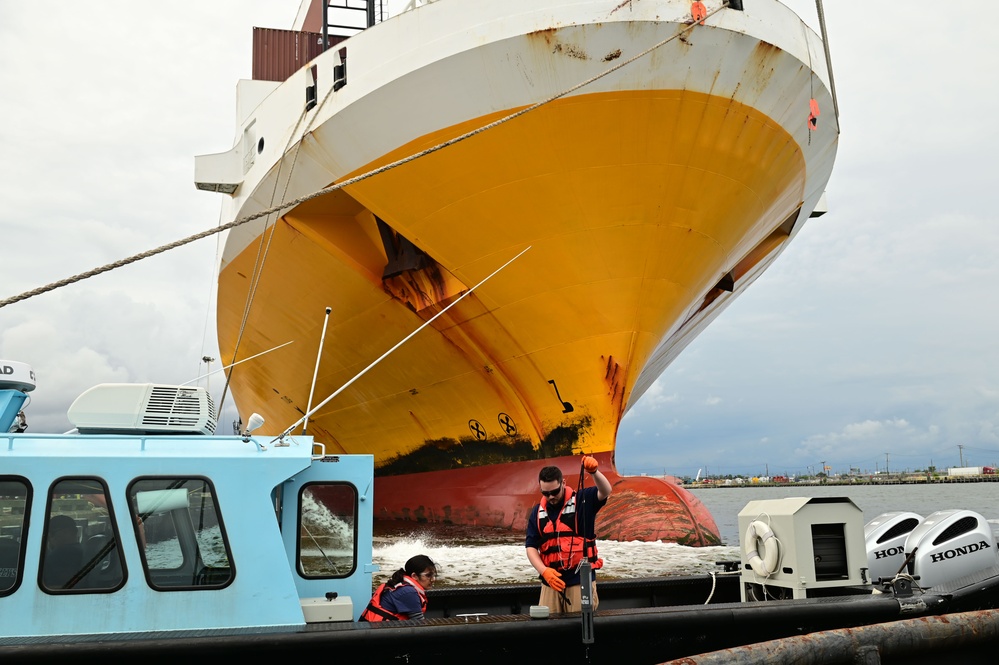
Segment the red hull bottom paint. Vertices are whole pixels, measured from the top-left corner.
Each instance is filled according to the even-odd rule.
[[[498,527],[521,531],[525,530],[527,517],[539,499],[538,474],[544,465],[558,465],[570,487],[577,488],[580,469],[580,456],[523,462],[506,463],[460,469],[381,477],[375,479],[375,519]],[[596,453],[601,469],[613,486],[613,493],[597,518],[597,537],[601,539],[675,542],[689,546],[721,545],[718,529],[708,510],[698,499],[678,485],[658,478],[620,476],[614,466],[612,452]],[[587,474],[587,486],[593,482]]]

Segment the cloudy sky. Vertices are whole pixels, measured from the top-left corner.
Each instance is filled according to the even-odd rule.
[[[980,2],[966,4],[967,16],[949,15],[946,4],[919,0],[905,5],[877,5],[876,12],[859,11],[858,3],[824,2],[842,126],[837,163],[827,189],[830,213],[810,221],[771,269],[694,341],[625,420],[619,434],[618,463],[627,472],[749,474],[819,471],[823,462],[844,473],[851,467],[873,471],[953,466],[984,465],[999,462],[999,233],[997,199],[999,132],[988,116],[999,102],[991,71],[999,51],[986,26],[999,18],[999,4]],[[808,23],[817,25],[814,2],[790,3]]]
[[[823,461],[837,471],[942,467],[999,463],[999,263],[995,113],[999,98],[992,66],[999,53],[988,27],[999,23],[999,5],[982,1],[958,5],[921,0],[857,13],[855,3],[825,2],[842,128],[838,161],[828,188],[829,214],[810,222],[772,268],[692,344],[626,418],[620,431],[617,459],[621,472],[750,474],[818,471]],[[155,4],[121,0],[62,4],[0,0],[0,227],[3,231],[0,298],[5,298],[207,229],[218,222],[221,197],[193,189],[193,155],[227,150],[233,142],[235,81],[250,76],[251,26],[290,27],[297,0],[187,0]],[[0,309],[0,357],[32,364],[40,380],[27,415],[32,432],[68,430],[65,410],[79,393],[96,383],[110,381],[188,382],[206,371],[202,356],[215,357],[213,288],[219,246],[214,238]],[[810,25],[818,26],[813,1],[788,2]]]

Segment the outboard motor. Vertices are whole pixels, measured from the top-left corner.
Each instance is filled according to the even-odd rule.
[[[905,557],[913,555],[908,564],[908,573],[918,577],[917,584],[923,588],[931,587],[995,566],[999,565],[999,556],[991,527],[981,515],[972,511],[952,509],[940,511],[931,514],[909,534],[905,546]]]
[[[25,431],[26,425],[23,420],[21,409],[27,397],[27,393],[35,389],[35,375],[30,366],[24,363],[5,360],[0,360],[0,433]]]
[[[881,578],[890,579],[900,572],[905,561],[905,543],[909,535],[923,520],[922,516],[913,512],[901,511],[893,511],[879,515],[866,524],[864,530],[870,580],[875,583]]]

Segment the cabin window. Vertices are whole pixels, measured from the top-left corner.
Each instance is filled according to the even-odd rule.
[[[235,572],[221,514],[217,505],[213,486],[206,478],[139,478],[128,487],[130,509],[137,526],[137,537],[147,580],[151,587],[158,590],[216,589],[227,586],[233,579]]]
[[[9,595],[19,586],[23,569],[25,537],[23,529],[26,515],[30,512],[31,492],[27,481],[18,477],[0,477],[0,596]]]
[[[357,515],[358,497],[356,487],[346,483],[310,483],[301,490],[299,502],[299,572],[305,578],[337,578],[350,576],[356,568],[357,554]]]
[[[43,542],[39,578],[40,588],[49,593],[105,592],[117,590],[123,586],[126,576],[119,548],[119,533],[115,523],[114,511],[104,482],[96,478],[63,478],[53,484],[49,494],[43,533]]]

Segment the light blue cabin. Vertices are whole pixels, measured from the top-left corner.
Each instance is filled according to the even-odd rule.
[[[45,636],[74,636],[143,633],[182,635],[189,631],[230,633],[303,629],[308,621],[355,621],[370,597],[372,586],[372,523],[373,457],[314,454],[312,437],[286,437],[282,442],[253,436],[213,436],[148,432],[204,429],[183,424],[188,416],[214,429],[214,408],[203,389],[150,386],[119,388],[111,401],[120,405],[122,395],[136,397],[135,419],[111,417],[104,407],[70,416],[81,433],[60,435],[0,434],[0,615],[0,645]]]

